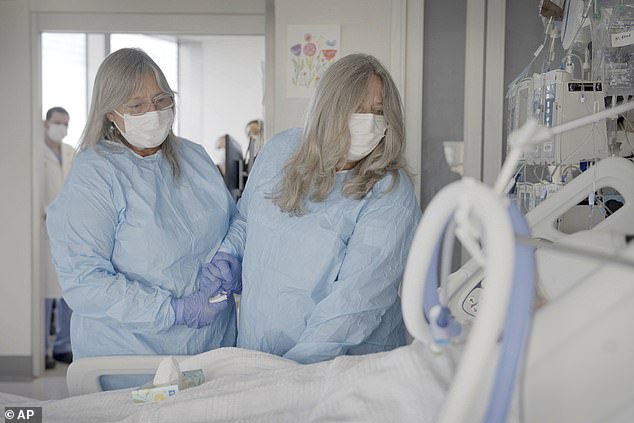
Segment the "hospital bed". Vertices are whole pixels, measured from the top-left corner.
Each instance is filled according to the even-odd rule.
[[[489,214],[485,207],[480,210],[479,230],[496,228],[481,239],[496,245],[483,259],[488,264],[484,286],[481,270],[465,271],[464,267],[452,275],[450,308],[464,329],[456,341],[444,346],[436,342],[419,304],[426,299],[421,286],[433,273],[430,266],[417,267],[423,255],[419,247],[431,233],[442,234],[442,225],[429,226],[434,204],[447,200],[452,195],[433,200],[424,216],[412,246],[404,280],[403,295],[404,319],[415,339],[413,343],[389,352],[359,356],[345,356],[321,363],[302,365],[268,354],[227,347],[191,357],[177,357],[182,370],[202,369],[208,382],[181,392],[174,398],[145,406],[132,405],[130,390],[88,393],[57,401],[41,402],[0,393],[0,404],[43,406],[45,422],[80,421],[272,421],[394,421],[441,422],[478,421],[541,422],[622,422],[634,420],[634,367],[629,363],[634,355],[634,339],[628,334],[634,318],[634,272],[628,261],[634,262],[634,244],[628,243],[623,233],[634,223],[634,194],[627,186],[634,178],[634,164],[608,159],[599,163],[591,180],[615,187],[624,196],[626,205],[591,231],[568,235],[551,232],[551,219],[566,211],[562,204],[575,205],[580,192],[587,192],[582,178],[576,185],[571,183],[542,204],[527,219],[533,228],[541,228],[561,245],[601,246],[606,253],[619,246],[621,260],[592,262],[585,256],[571,256],[570,251],[545,250],[537,252],[540,285],[558,284],[558,289],[548,290],[549,301],[535,312],[523,356],[512,371],[516,373],[508,410],[502,419],[488,419],[489,387],[496,382],[496,362],[502,354],[498,348],[509,298],[494,301],[494,293],[513,294],[507,278],[515,269],[507,254],[518,241],[498,235],[508,229],[502,215]],[[99,374],[153,372],[161,358],[116,358],[77,362],[69,368],[69,388],[73,393],[94,391]],[[454,193],[477,192],[482,205],[497,202],[483,187],[472,182],[462,182],[452,188]],[[460,311],[475,289],[480,289],[477,317]],[[558,261],[567,260],[567,272],[559,271]],[[451,206],[462,207],[462,202],[453,200]],[[437,251],[432,245],[425,254]]]
[[[634,167],[630,161],[615,156],[602,161],[570,183],[527,215],[526,219],[531,228],[531,237],[515,236],[518,242],[540,247],[536,253],[539,275],[536,279],[546,304],[535,312],[523,366],[516,369],[519,373],[512,411],[507,419],[521,416],[523,421],[538,422],[547,421],[622,422],[634,420],[634,393],[631,389],[634,369],[630,362],[634,352],[634,341],[627,335],[634,320],[634,243],[630,243],[634,228],[634,189]],[[468,416],[488,416],[480,405],[492,402],[487,390],[494,377],[494,365],[501,351],[497,349],[489,349],[493,356],[472,360],[467,350],[458,370],[439,419],[443,421],[469,421]],[[478,260],[472,259],[458,271],[448,276],[446,295],[452,313],[468,330],[473,322],[471,336],[481,320],[482,310],[490,311],[490,303],[481,304],[487,290],[499,291],[499,286],[489,286],[490,267],[485,272]],[[590,230],[569,235],[557,230],[555,223],[586,196],[604,188],[611,188],[622,196],[625,205]],[[466,385],[470,378],[457,379],[463,372],[485,387],[478,393],[475,385],[450,407],[449,403],[456,384]],[[416,239],[409,254],[415,257],[424,252],[424,248],[415,248]],[[416,315],[408,324],[408,329],[423,319]],[[507,332],[494,327],[490,332],[501,335]],[[407,320],[406,304],[413,296],[404,300],[404,316]],[[493,306],[505,307],[507,303],[499,302]],[[433,228],[443,227],[441,219]],[[414,278],[410,286],[419,286]],[[409,306],[412,311],[416,307],[413,301]],[[404,284],[409,283],[406,270]],[[506,258],[500,257],[499,264],[503,264]],[[421,332],[420,338],[430,335]]]
[[[439,352],[418,340],[411,344],[390,352],[356,357],[340,357],[332,361],[305,366],[267,354],[234,348],[225,348],[191,357],[177,357],[182,370],[203,369],[208,382],[198,387],[183,391],[172,400],[141,407],[132,405],[129,390],[82,395],[43,404],[48,421],[62,421],[71,413],[89,413],[92,421],[174,421],[411,421],[434,422],[439,420],[466,346],[463,342]],[[587,257],[575,257],[564,251],[543,250],[539,268],[541,284],[567,280],[566,291],[554,296],[535,313],[524,367],[507,421],[614,422],[631,421],[634,414],[633,368],[629,362],[634,354],[634,340],[627,335],[634,317],[634,297],[633,270],[627,266],[603,262],[591,263]],[[634,259],[634,245],[628,245],[623,237],[608,230],[634,223],[634,215],[629,205],[634,195],[622,181],[634,180],[634,164],[621,160],[606,160],[591,179],[591,183],[615,187],[624,195],[626,205],[592,230],[570,235],[553,233],[550,238],[573,245],[605,245],[606,251],[615,246],[622,247],[622,257]],[[102,374],[153,372],[162,357],[108,357],[76,361],[68,370],[70,394],[98,391],[97,377]],[[528,219],[535,226],[541,222],[552,222],[555,215],[565,212],[564,199],[572,206],[587,188],[583,178],[560,192],[552,200],[542,203]],[[475,403],[486,404],[486,387],[491,384],[491,375],[484,374]],[[464,402],[467,415],[483,413],[482,407]],[[561,275],[554,264],[567,259],[567,269],[578,269]],[[479,421],[469,418],[457,421]],[[543,223],[550,230],[550,223]]]
[[[574,179],[563,189],[550,196],[536,208],[527,213],[526,217],[533,238],[554,243],[582,243],[581,248],[610,242],[610,234],[634,234],[634,167],[630,161],[619,157],[611,157],[600,161],[593,168]],[[578,237],[573,237],[566,241],[569,235],[557,230],[557,221],[586,198],[589,192],[609,188],[620,193],[625,201],[622,207],[592,228],[595,233],[592,240],[583,241]],[[482,290],[480,283],[484,277],[483,269],[472,258],[451,275],[448,281],[449,301],[450,307],[458,318],[464,321],[472,319],[475,315],[473,309],[477,308]],[[551,255],[547,245],[543,244],[546,248],[537,252],[538,272],[542,277],[544,272],[551,272],[557,269],[564,269],[564,273],[556,277],[540,278],[539,291],[545,300],[553,300],[569,288],[569,284],[576,279],[574,275],[579,267],[580,263],[572,263],[560,266],[558,262],[567,259],[565,254],[563,260],[561,254]],[[595,260],[583,262],[598,265]],[[587,273],[584,265],[582,274]],[[607,249],[613,251],[616,246]]]
[[[444,392],[450,381],[451,363],[446,356],[437,356],[418,342],[390,352],[360,356],[343,356],[330,361],[309,365],[301,365],[282,358],[259,352],[233,348],[221,348],[180,361],[181,369],[202,369],[208,381],[199,386],[181,391],[173,398],[146,405],[133,405],[130,390],[108,391],[70,397],[65,399],[44,402],[0,393],[0,406],[43,406],[43,423],[84,422],[98,423],[109,422],[317,422],[378,422],[387,421],[410,422],[436,422],[436,414],[444,399]]]

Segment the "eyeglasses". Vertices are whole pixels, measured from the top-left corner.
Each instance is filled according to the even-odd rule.
[[[369,114],[369,113],[377,115],[382,115],[384,114],[383,107],[367,107],[361,106],[359,107],[358,107],[355,113],[358,113]]]
[[[153,104],[155,110],[164,110],[169,108],[174,105],[174,97],[170,94],[161,94],[154,98],[150,103],[139,100],[135,100],[124,104],[125,113],[136,116],[149,112]]]

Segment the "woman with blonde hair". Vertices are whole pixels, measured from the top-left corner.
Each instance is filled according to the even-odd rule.
[[[403,159],[404,135],[402,105],[396,86],[387,71],[376,58],[363,54],[352,54],[337,61],[325,72],[312,99],[303,131],[292,129],[278,134],[265,144],[256,161],[238,206],[244,221],[235,221],[221,249],[243,258],[243,288],[237,346],[272,353],[303,363],[327,360],[343,354],[362,354],[389,350],[404,344],[405,338],[398,291],[410,243],[421,215]]]

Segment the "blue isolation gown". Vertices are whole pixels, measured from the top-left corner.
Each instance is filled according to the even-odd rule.
[[[283,175],[283,167],[300,142],[301,130],[293,129],[277,135],[268,142],[258,156],[238,206],[243,220],[235,220],[221,249],[243,257],[243,288],[241,300],[237,346],[271,353],[303,363],[323,361],[345,354],[363,354],[389,350],[404,344],[404,329],[398,292],[410,244],[421,215],[410,179],[402,170],[398,184],[389,192],[393,177],[388,175],[378,182],[363,200],[345,198],[341,191],[342,183],[352,175],[352,171],[337,172],[335,188],[323,202],[306,202],[307,213],[298,217],[284,213],[267,197],[274,192]]]
[[[198,289],[197,279],[201,266],[212,258],[224,238],[236,208],[215,165],[201,146],[179,138],[175,145],[181,168],[180,180],[175,180],[170,165],[161,151],[147,157],[141,157],[127,147],[105,141],[78,154],[61,194],[47,210],[47,224],[53,259],[66,300],[73,310],[71,325],[71,340],[74,357],[157,354],[184,355],[196,354],[218,347],[235,345],[236,335],[235,306],[234,302],[210,325],[197,330],[174,324],[175,315],[170,303],[170,298],[189,295]]]

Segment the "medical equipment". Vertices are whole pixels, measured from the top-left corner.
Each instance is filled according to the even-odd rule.
[[[504,421],[506,413],[500,404],[510,399],[491,395],[496,401],[488,401],[475,382],[491,383],[494,358],[503,351],[505,340],[513,331],[501,329],[501,322],[508,303],[508,288],[498,281],[500,269],[491,267],[490,256],[499,252],[486,246],[495,242],[487,218],[499,222],[498,232],[507,232],[508,224],[500,214],[478,210],[474,196],[492,207],[502,200],[473,187],[463,192],[451,192],[451,185],[439,193],[431,203],[413,242],[404,278],[403,293],[404,319],[412,336],[434,346],[434,321],[430,321],[431,331],[424,322],[437,317],[429,312],[429,303],[439,302],[447,311],[443,321],[457,320],[469,325],[470,317],[476,316],[465,348],[465,352],[440,415],[443,422],[464,421],[467,415],[487,421]],[[551,317],[562,321],[534,320],[539,327],[532,334],[525,378],[528,382],[519,384],[525,391],[518,393],[521,416],[531,416],[528,421],[574,421],[591,417],[592,421],[604,421],[618,412],[631,417],[634,408],[626,406],[634,396],[626,387],[634,372],[622,372],[621,366],[627,366],[634,347],[634,341],[615,342],[615,327],[623,331],[633,319],[634,288],[625,273],[634,267],[634,245],[626,250],[626,257],[591,265],[586,264],[591,250],[575,261],[585,260],[584,265],[576,266],[571,275],[560,270],[557,276],[568,280],[547,292],[549,302],[544,309],[551,310]],[[555,229],[554,222],[566,209],[579,202],[579,187],[582,195],[587,195],[588,184],[595,190],[609,184],[624,196],[625,204],[597,226],[634,230],[632,215],[634,192],[628,188],[634,174],[634,165],[625,159],[614,157],[603,161],[579,177],[526,216],[536,233],[555,240],[567,235]],[[511,150],[493,190],[501,195],[509,189],[508,181],[525,145],[546,140],[556,134],[632,109],[633,104],[628,104],[552,128],[537,126],[535,121],[529,121],[511,137]],[[451,278],[443,268],[440,273],[433,265],[438,256],[439,246],[432,245],[441,233],[452,226],[446,222],[453,212],[457,219],[462,215],[462,227],[455,231],[473,258]],[[593,388],[583,388],[579,375],[584,367],[611,375],[609,381],[617,386],[610,401],[591,400],[602,396],[601,392]],[[605,294],[597,268],[618,279],[613,289],[619,294]],[[544,389],[553,379],[558,381],[558,388],[566,391],[566,407],[556,403],[556,389]],[[585,327],[596,339],[608,339],[608,348],[598,347],[579,332]],[[507,367],[507,391],[510,379],[521,369],[519,356],[512,359],[515,365]],[[514,261],[502,252],[498,265],[504,268]],[[543,263],[546,267],[561,269],[561,260]],[[524,341],[520,338],[516,343],[516,353],[521,354]],[[461,286],[459,298],[453,297],[452,287]],[[420,278],[427,274],[427,288],[420,287]],[[581,304],[593,304],[593,311],[578,308]],[[498,309],[497,319],[493,319],[489,307]],[[614,238],[600,232],[589,237]],[[625,242],[607,242],[623,249]],[[433,207],[436,201],[445,203],[445,208]],[[557,351],[555,365],[550,360],[553,351]],[[604,249],[598,258],[610,258]],[[423,310],[415,303],[423,297]],[[496,377],[492,390],[496,390],[500,379]],[[583,324],[569,319],[574,314]],[[498,363],[498,375],[505,373]],[[574,407],[584,400],[587,406]],[[584,347],[572,350],[570,344]],[[613,239],[625,240],[624,234]],[[485,414],[482,405],[489,403]],[[565,305],[560,309],[557,305],[560,301]],[[486,247],[479,252],[479,243]],[[566,362],[573,355],[578,358]],[[591,319],[586,318],[583,313],[591,315]],[[525,318],[531,320],[529,311]],[[568,355],[559,354],[564,349]]]
[[[209,297],[208,302],[211,304],[219,303],[220,302],[225,301],[228,299],[227,292],[224,292],[224,291],[212,297]]]
[[[622,233],[634,233],[634,188],[631,183],[634,178],[634,165],[629,160],[618,157],[612,157],[598,162],[596,166],[578,176],[563,189],[555,193],[526,215],[534,237],[556,242],[566,236],[559,224],[561,219],[573,209],[591,192],[608,189],[618,192],[623,202],[622,207],[612,213],[608,214],[598,223],[585,229],[593,228],[602,231],[616,231]],[[473,258],[449,277],[447,287],[448,304],[458,321],[471,320],[477,313],[483,286],[483,271]],[[504,183],[510,179],[514,168],[514,161],[518,161],[523,149],[518,143],[523,144],[532,138],[538,142],[551,136],[551,132],[560,133],[577,126],[589,124],[598,119],[604,119],[612,114],[621,114],[634,107],[634,103],[629,103],[549,129],[535,126],[535,122],[523,126],[521,130],[516,132],[510,141],[516,148],[509,154],[497,182],[496,191],[501,192],[508,189],[508,184],[504,188]],[[548,288],[542,288],[542,293],[547,292]]]
[[[530,324],[534,293],[534,262],[532,249],[515,245],[513,229],[528,234],[528,228],[519,211],[510,205],[506,199],[475,181],[464,179],[441,190],[427,208],[412,244],[403,281],[403,317],[409,331],[417,339],[429,345],[446,344],[449,340],[434,338],[434,325],[447,326],[447,317],[435,319],[427,325],[433,314],[429,312],[439,304],[446,314],[447,307],[436,291],[443,279],[443,270],[438,274],[437,263],[441,245],[448,241],[444,234],[454,219],[458,237],[487,270],[487,300],[495,307],[484,307],[475,321],[440,416],[442,422],[478,421],[484,416],[487,421],[505,421]],[[483,381],[491,381],[491,391],[482,388]],[[426,274],[426,283],[422,286],[420,279]],[[478,243],[482,244],[482,252],[478,251]],[[500,333],[505,334],[499,343]],[[422,297],[423,309],[419,306]]]
[[[634,60],[630,60],[634,52],[634,5],[632,0],[619,1],[569,0],[564,2],[561,26],[561,45],[565,50],[559,69],[554,66],[553,38],[544,68],[528,77],[531,66],[544,47],[546,40],[535,53],[528,66],[511,84],[507,93],[508,105],[507,135],[519,128],[530,118],[535,118],[544,127],[552,127],[585,115],[598,112],[609,106],[614,107],[634,95]],[[598,161],[607,157],[631,155],[634,149],[624,129],[634,129],[617,123],[617,118],[627,120],[627,116],[614,115],[603,121],[562,133],[534,145],[524,153],[522,161],[515,171],[516,185],[511,194],[523,211],[528,212]],[[600,200],[608,193],[594,192],[588,194],[587,206],[581,205],[569,215],[561,218],[559,224],[568,226],[570,231],[577,230],[575,214],[593,213],[591,220],[596,224],[610,211]],[[548,19],[546,35],[553,33],[559,14]]]
[[[592,16],[592,65],[593,73],[606,84],[606,95],[615,96],[619,95],[624,96],[634,94],[634,64],[631,57],[634,52],[634,2],[627,0],[618,4],[602,6],[600,12]]]
[[[603,83],[573,79],[570,73],[563,70],[553,70],[521,81],[509,100],[511,113],[509,130],[513,131],[525,123],[528,118],[535,117],[544,127],[552,127],[604,109],[604,100]],[[584,161],[591,161],[608,156],[605,123],[600,122],[590,126],[583,127],[557,135],[553,138],[534,145],[530,150],[524,153],[524,161],[528,164],[560,165],[559,174],[551,176],[552,181],[559,181],[562,168],[566,165],[576,165]]]
[[[584,0],[567,0],[565,3],[562,20],[561,40],[562,46],[565,50],[574,49],[587,49],[587,44],[591,41],[589,12],[590,2],[586,7]]]
[[[538,206],[543,201],[584,170],[601,159],[609,156],[611,152],[607,139],[606,123],[602,121],[556,135],[532,146],[524,152],[521,163],[516,175],[516,185],[513,196],[522,211],[527,212]],[[529,118],[534,118],[545,127],[552,127],[604,109],[604,95],[602,83],[571,79],[571,74],[564,70],[554,70],[546,73],[522,80],[514,89],[509,99],[509,128],[513,130],[524,124]]]

